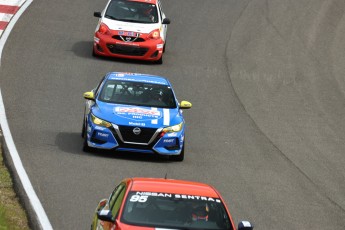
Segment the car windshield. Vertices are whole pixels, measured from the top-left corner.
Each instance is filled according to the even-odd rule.
[[[155,4],[146,3],[142,2],[131,1],[121,0],[114,0],[110,2],[110,3],[106,11],[105,16],[107,18],[121,21],[141,23],[158,23],[158,17],[157,8]]]
[[[167,108],[176,108],[176,102],[175,97],[172,90],[170,86],[164,85],[146,83],[126,81],[114,80],[109,80],[105,82],[99,95],[98,100],[109,103],[133,105],[152,107]]]
[[[142,192],[130,192],[127,197],[126,203],[121,217],[121,221],[130,225],[164,228],[192,229],[215,230],[221,229],[232,230],[232,227],[230,219],[220,199],[214,198],[188,195],[164,193]]]

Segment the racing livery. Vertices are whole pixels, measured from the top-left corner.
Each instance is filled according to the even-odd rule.
[[[224,200],[216,189],[209,185],[202,183],[181,180],[177,180],[158,178],[127,178],[122,181],[114,190],[108,199],[102,199],[97,206],[91,226],[92,230],[100,229],[109,230],[172,230],[176,229],[191,230],[195,229],[212,230],[236,230],[233,220],[228,209],[225,204]],[[238,230],[253,230],[252,224],[247,221],[241,221],[238,225]]]
[[[152,75],[133,73],[110,72],[106,74],[100,83],[96,88],[89,92],[83,93],[86,100],[82,134],[84,138],[84,151],[89,151],[94,148],[103,149],[112,149],[118,151],[127,151],[147,153],[155,153],[167,156],[173,160],[182,161],[184,158],[184,152],[185,122],[183,117],[182,110],[191,108],[191,103],[187,101],[178,102],[170,83],[166,78]]]
[[[162,57],[165,49],[167,26],[171,22],[164,14],[160,0],[109,0],[105,8],[102,12],[94,12],[94,16],[99,19],[94,35],[93,56],[105,56],[123,58],[152,61],[162,65]]]

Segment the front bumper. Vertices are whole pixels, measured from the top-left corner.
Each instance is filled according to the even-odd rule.
[[[162,39],[152,40],[143,40],[140,42],[131,42],[119,41],[108,35],[103,35],[96,31],[94,38],[94,42],[93,47],[95,55],[104,56],[131,59],[151,61],[157,61],[162,57],[163,53],[164,42]]]
[[[141,152],[141,153],[165,155],[179,155],[183,149],[184,139],[184,126],[180,132],[168,133],[162,134],[161,129],[156,129],[144,130],[143,136],[136,136],[132,133],[131,133],[134,127],[128,126],[118,126],[113,124],[113,126],[109,128],[104,127],[96,125],[88,120],[87,127],[87,143],[89,147],[101,149],[106,149],[118,151]]]

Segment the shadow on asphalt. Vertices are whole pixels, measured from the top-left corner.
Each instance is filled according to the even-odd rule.
[[[83,139],[80,133],[70,133],[62,132],[57,134],[55,142],[56,145],[61,151],[77,155],[88,157],[99,157],[112,159],[123,160],[140,161],[144,161],[156,163],[173,163],[173,161],[168,160],[168,158],[152,154],[148,154],[131,152],[117,152],[109,150],[104,150],[96,149],[91,152],[84,152],[82,149],[83,143]]]
[[[81,41],[74,44],[71,50],[75,55],[83,58],[92,59],[101,61],[118,62],[125,64],[131,64],[150,65],[158,65],[154,63],[153,62],[136,60],[126,59],[114,58],[110,57],[106,57],[98,56],[96,57],[92,56],[93,41]]]

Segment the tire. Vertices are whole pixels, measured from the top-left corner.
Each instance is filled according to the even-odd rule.
[[[165,43],[163,47],[163,53],[165,53],[166,47],[166,40]]]
[[[87,137],[85,134],[83,145],[83,151],[86,152],[93,152],[93,148],[88,146],[87,141]]]
[[[97,57],[97,55],[94,50],[94,46],[92,49],[92,55],[93,57]]]
[[[176,161],[181,162],[184,160],[184,144],[180,154],[178,155],[174,155],[170,156],[170,158],[172,161]]]
[[[85,127],[85,119],[82,126],[81,137],[84,138],[85,138],[85,132],[86,128]]]
[[[155,62],[155,63],[160,65],[163,64],[163,54],[160,59]]]
[[[86,122],[84,121],[82,132],[82,137],[84,138],[83,145],[83,151],[86,152],[93,152],[93,148],[88,146],[87,141],[86,126]]]

